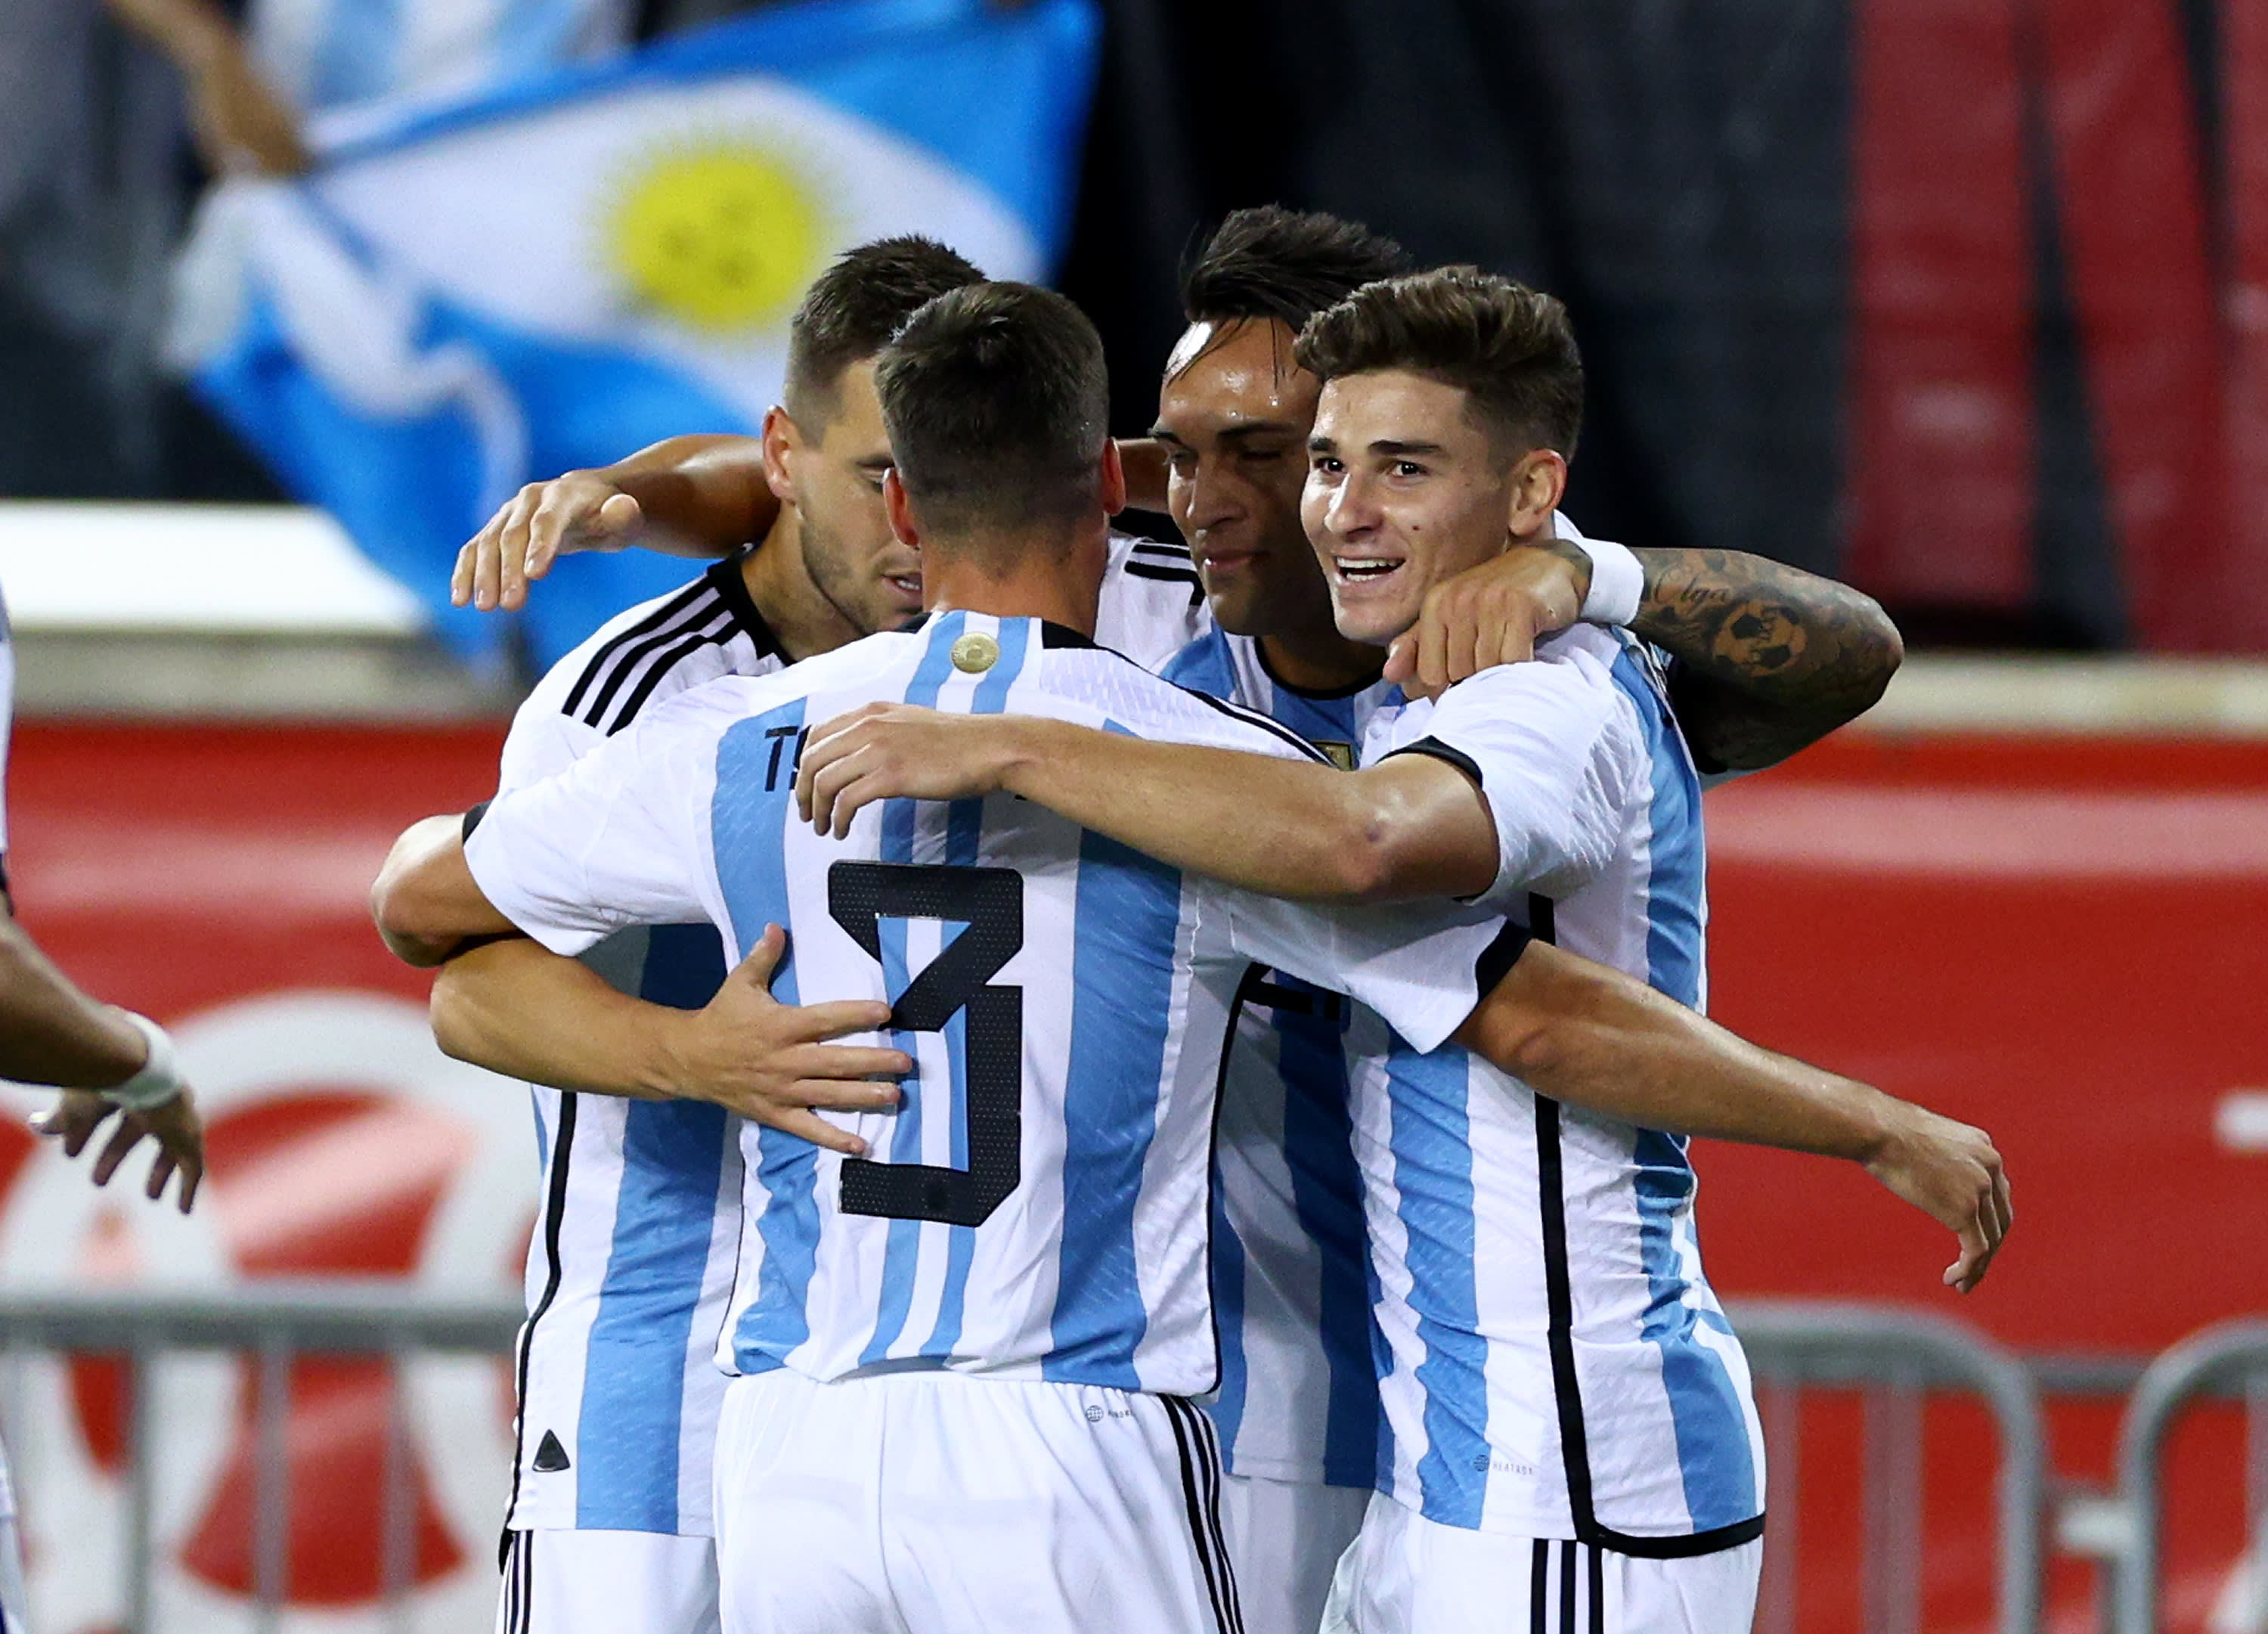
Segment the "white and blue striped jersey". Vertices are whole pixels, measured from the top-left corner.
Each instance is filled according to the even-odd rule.
[[[1359,1064],[1353,1086],[1355,1144],[1365,1180],[1382,1350],[1381,1489],[1433,1520],[1470,1528],[1568,1539],[1651,1557],[1706,1552],[1759,1535],[1764,1499],[1764,1452],[1744,1357],[1703,1273],[1694,1222],[1695,1175],[1683,1140],[1560,1106],[1454,1047],[1428,1053],[1399,1041],[1386,1056]],[[1372,723],[1365,763],[1397,751],[1436,754],[1476,776],[1502,842],[1500,874],[1480,903],[1510,912],[1563,947],[1622,969],[1691,1006],[1704,1002],[1704,844],[1698,784],[1651,651],[1624,632],[1582,626],[1538,646],[1539,661],[1489,670],[1428,702],[1381,709]]]
[[[519,1426],[508,1527],[711,1533],[711,1455],[725,1379],[713,1362],[740,1242],[740,1141],[721,1108],[693,1101],[638,1101],[531,1086],[542,1189],[525,1282],[529,1315],[518,1350]],[[661,702],[721,676],[773,674],[788,661],[746,589],[743,551],[670,593],[620,614],[554,666],[519,708],[504,748],[500,791],[526,787],[562,771]],[[1116,535],[1103,589],[1099,629],[1142,660],[1158,665],[1189,641],[1204,616],[1186,551]],[[696,1007],[711,997],[728,968],[716,928],[706,921],[629,928],[583,955],[617,988],[656,1002]]]
[[[254,0],[247,24],[253,58],[277,91],[302,112],[317,113],[394,96],[436,97],[464,93],[573,62],[602,58],[627,47],[636,9],[628,0]]]
[[[663,705],[556,779],[499,798],[466,845],[474,877],[501,911],[555,951],[575,953],[624,926],[707,916],[739,950],[781,923],[792,949],[774,987],[784,1002],[883,997],[895,1005],[893,1040],[919,1064],[895,1112],[827,1115],[869,1142],[872,1159],[850,1159],[774,1130],[748,1126],[740,1270],[719,1360],[740,1373],[789,1367],[821,1380],[905,1365],[1190,1395],[1211,1390],[1219,1370],[1205,1266],[1215,1092],[1233,997],[1251,963],[1263,962],[1356,994],[1416,1041],[1437,1044],[1460,1023],[1508,949],[1495,915],[1283,903],[1180,873],[1017,799],[882,803],[861,811],[844,841],[817,835],[794,815],[793,771],[809,727],[868,702],[901,700],[952,711],[1035,713],[1133,735],[1296,756],[1312,752],[1271,725],[1169,685],[1080,636],[1035,622],[954,612],[907,634],[877,636],[770,678],[723,680]]]
[[[1222,1083],[1212,1270],[1223,1353],[1222,1382],[1211,1411],[1231,1472],[1276,1480],[1369,1488],[1376,1482],[1379,1412],[1361,1181],[1352,1147],[1349,1103],[1350,1061],[1386,1050],[1383,1024],[1344,997],[1276,972],[1256,972],[1240,995],[1238,1033]],[[1268,715],[1351,768],[1376,710],[1402,697],[1398,688],[1381,680],[1334,696],[1303,692],[1274,678],[1256,640],[1214,629],[1190,644],[1165,671],[1167,679]]]

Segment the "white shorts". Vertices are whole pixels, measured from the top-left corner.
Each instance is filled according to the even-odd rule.
[[[719,1634],[716,1545],[711,1538],[620,1530],[537,1529],[511,1532],[497,1623],[497,1634]]]
[[[1233,1634],[1237,1608],[1218,1524],[1219,1456],[1209,1419],[1187,1402],[1097,1387],[985,1380],[925,1369],[820,1384],[786,1370],[734,1380],[725,1396],[714,1468],[724,1628],[733,1634]]]
[[[1763,1549],[1761,1539],[1711,1554],[1672,1559],[1640,1558],[1562,1540],[1534,1540],[1452,1527],[1429,1520],[1393,1498],[1374,1496],[1357,1541],[1341,1560],[1322,1626],[1325,1634],[1500,1634],[1506,1630],[1543,1630],[1554,1634],[1749,1634],[1755,1613]]]
[[[1366,1489],[1228,1475],[1222,1488],[1222,1521],[1240,1594],[1245,1634],[1317,1634],[1339,1558],[1360,1529],[1371,1492]]]

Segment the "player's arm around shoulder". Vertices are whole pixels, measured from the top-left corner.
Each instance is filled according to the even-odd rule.
[[[530,583],[546,576],[559,556],[582,551],[615,551],[631,546],[699,558],[718,558],[765,533],[778,514],[778,502],[766,482],[761,439],[737,434],[691,434],[664,439],[608,467],[574,470],[522,488],[460,549],[452,578],[452,602],[488,611],[523,607]]]
[[[1964,1293],[1982,1280],[2014,1219],[2007,1181],[1999,1154],[1984,1133],[1860,1083],[1760,1048],[1632,978],[1544,943],[1531,942],[1455,1034],[1458,1041],[1546,1095],[1640,1128],[1771,1146],[1859,1162],[1887,1189],[1957,1234],[1960,1253],[1942,1278]]]
[[[870,704],[814,728],[798,771],[799,809],[821,831],[843,835],[858,809],[887,798],[948,800],[1011,792],[1175,867],[1270,894],[1294,898],[1379,900],[1461,894],[1483,889],[1495,875],[1495,839],[1472,783],[1454,768],[1415,762],[1351,775],[1303,757],[1242,725],[1216,736],[1248,741],[1249,747],[1170,740],[1037,717],[948,715],[902,704]]]
[[[452,957],[437,974],[431,1003],[434,1034],[444,1053],[511,1077],[575,1092],[646,1100],[697,1100],[850,1155],[864,1155],[865,1143],[816,1116],[817,1110],[887,1110],[901,1096],[892,1079],[911,1070],[910,1058],[896,1049],[833,1042],[887,1026],[890,1007],[878,1001],[835,1001],[799,1007],[778,1004],[769,986],[787,944],[784,931],[772,924],[704,1007],[681,1011],[622,994],[579,961],[557,956],[523,937],[486,943]]]
[[[1747,770],[1774,764],[1863,713],[1880,699],[1904,658],[1900,634],[1878,602],[1845,585],[1754,554],[1729,551],[1625,548],[1583,537],[1561,518],[1559,535],[1516,547],[1438,585],[1428,595],[1418,627],[1396,643],[1386,672],[1415,696],[1430,696],[1489,667],[1529,659],[1539,642],[1580,621],[1628,628],[1675,660],[1672,686],[1682,732],[1704,770]]]
[[[415,967],[435,967],[472,939],[524,932],[556,953],[572,955],[625,924],[667,923],[705,916],[706,898],[690,876],[696,847],[683,832],[690,802],[684,786],[714,744],[713,723],[729,711],[728,679],[673,697],[568,766],[464,814],[429,816],[400,835],[372,887],[372,916],[389,950]]]
[[[425,968],[438,966],[472,938],[516,934],[518,927],[490,903],[474,878],[465,856],[466,813],[432,815],[409,826],[397,839],[372,885],[370,898],[373,921],[388,951],[412,967]]]

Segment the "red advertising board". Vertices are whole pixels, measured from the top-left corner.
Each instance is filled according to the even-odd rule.
[[[2268,1307],[2268,1155],[2227,1137],[2246,1087],[2267,1090],[2268,745],[1851,738],[1711,795],[1713,1008],[1743,1032],[1988,1127],[2010,1159],[2020,1225],[1990,1283],[1965,1301],[1938,1287],[1950,1240],[1850,1168],[1781,1154],[1710,1146],[1703,1153],[1705,1242],[1723,1292],[1889,1299],[1948,1311],[2025,1350],[2150,1352],[2217,1317]],[[379,1276],[459,1294],[516,1291],[534,1187],[524,1095],[438,1055],[423,1034],[423,980],[387,958],[366,924],[364,892],[394,833],[411,818],[463,806],[490,789],[499,730],[68,726],[25,725],[10,772],[11,864],[24,919],[63,965],[98,992],[174,1026],[212,1114],[211,1190],[193,1220],[93,1194],[67,1165],[0,1125],[0,1273],[18,1285],[114,1282],[197,1287],[275,1277]],[[114,1623],[119,1483],[115,1380],[99,1364],[26,1363],[11,1416],[40,1627],[80,1634]],[[224,1358],[173,1364],[160,1385],[159,1588],[169,1629],[241,1627],[251,1562],[249,1422],[244,1373]],[[335,1628],[374,1619],[384,1382],[373,1367],[328,1363],[298,1370],[291,1434],[293,1608]],[[492,1362],[436,1361],[412,1370],[421,1627],[483,1626],[507,1446],[508,1382]],[[1983,1630],[1990,1599],[1989,1437],[1982,1417],[1949,1407],[1928,1414],[1927,1628]],[[1827,1400],[1805,1412],[1797,1628],[1858,1630],[1856,1402]],[[2239,1547],[2235,1421],[2204,1412],[2177,1443],[2169,1627],[2198,1630],[2228,1595]],[[2054,1410],[2053,1455],[2067,1478],[2105,1477],[2114,1411],[2081,1405]],[[2066,1562],[2054,1582],[2058,1628],[2092,1628],[2089,1571]]]

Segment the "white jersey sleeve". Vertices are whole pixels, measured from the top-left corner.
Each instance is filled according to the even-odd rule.
[[[1410,1045],[1425,1053],[1443,1045],[1469,1016],[1481,997],[1482,970],[1503,935],[1519,936],[1493,914],[1472,912],[1445,916],[1445,905],[1437,902],[1390,904],[1293,902],[1221,886],[1219,897],[1228,912],[1230,938],[1239,952],[1256,961],[1327,989],[1348,994],[1375,1010]]]
[[[1101,593],[1095,636],[1097,644],[1120,653],[1155,673],[1163,670],[1188,644],[1212,629],[1212,620],[1194,563],[1186,547],[1114,532]]]
[[[1498,834],[1498,867],[1496,879],[1475,904],[1503,909],[1531,893],[1563,899],[1598,880],[1612,861],[1624,833],[1627,801],[1649,765],[1649,752],[1630,701],[1586,642],[1553,659],[1491,668],[1449,688],[1432,710],[1407,712],[1389,753],[1425,753],[1456,764],[1479,783]]]
[[[468,865],[489,902],[528,935],[556,953],[577,955],[607,935],[632,925],[690,922],[718,918],[718,894],[705,828],[714,769],[717,710],[697,693],[662,706],[556,776],[498,796],[465,843]]]

